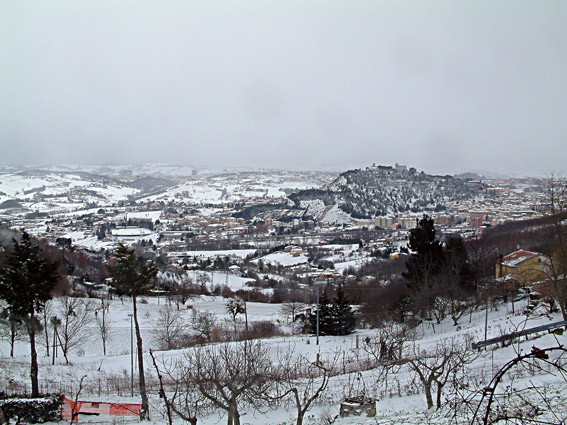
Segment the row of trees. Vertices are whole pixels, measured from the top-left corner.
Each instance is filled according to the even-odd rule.
[[[40,319],[43,315],[46,340],[48,342],[47,321],[53,318],[51,325],[60,331],[55,333],[68,363],[67,355],[70,348],[81,341],[81,335],[85,330],[84,324],[90,314],[90,304],[77,299],[64,298],[62,302],[62,318],[52,317],[46,306],[54,294],[54,290],[60,278],[58,263],[44,258],[38,244],[33,242],[29,234],[23,232],[20,242],[14,238],[12,249],[9,253],[1,270],[0,279],[0,298],[6,302],[6,315],[15,334],[17,322],[25,325],[30,345],[30,361],[31,395],[36,398],[39,394],[38,367],[36,344],[37,331],[41,329]],[[122,245],[115,252],[114,261],[108,265],[108,271],[112,278],[112,283],[117,294],[131,296],[136,334],[140,392],[142,399],[142,418],[148,411],[148,403],[144,372],[143,355],[143,345],[137,313],[137,297],[146,292],[150,288],[157,273],[157,269],[151,261],[147,262],[137,258],[133,251]],[[105,320],[108,309],[104,304],[96,313],[100,315],[101,335],[107,336],[108,328]],[[104,347],[107,339],[103,338]]]
[[[292,348],[277,351],[274,358],[270,357],[268,347],[258,341],[245,341],[198,347],[185,351],[183,357],[174,360],[158,359],[152,354],[155,369],[160,381],[160,396],[164,400],[171,424],[172,412],[192,423],[197,423],[197,415],[205,415],[218,410],[226,412],[228,425],[240,425],[240,410],[245,406],[257,410],[286,402],[296,410],[296,424],[301,425],[307,412],[324,393],[332,377],[344,373],[345,365],[340,366],[339,361],[341,353],[337,352],[324,359],[311,359]],[[373,368],[378,387],[388,386],[392,377],[403,373],[421,384],[428,408],[442,407],[446,386],[461,386],[470,374],[469,366],[480,355],[471,348],[471,337],[440,340],[436,344],[423,348],[413,342],[413,334],[401,325],[391,325],[366,339],[363,349],[367,356],[349,358],[349,372]],[[341,395],[367,399],[370,394],[364,390],[342,387]]]
[[[54,358],[59,347],[68,365],[69,363],[68,353],[72,348],[80,346],[90,338],[92,331],[87,327],[94,326],[102,342],[103,354],[107,356],[107,345],[111,330],[111,321],[109,315],[109,301],[103,298],[99,300],[77,298],[65,296],[58,298],[58,302],[54,304],[53,300],[46,301],[40,314],[36,317],[35,328],[38,339],[45,347],[45,355],[49,358],[51,350]],[[15,342],[26,340],[27,335],[25,320],[11,312],[10,308],[4,308],[0,315],[0,337],[9,341],[10,347],[10,356],[14,357]]]
[[[197,424],[197,415],[208,414],[215,411],[224,411],[227,416],[227,425],[240,425],[241,409],[245,405],[260,410],[264,407],[280,403],[286,399],[294,406],[297,414],[296,425],[302,425],[305,415],[325,390],[334,371],[337,356],[326,361],[311,361],[304,355],[291,350],[279,352],[275,361],[269,357],[269,348],[259,341],[245,341],[199,347],[185,352],[183,357],[173,361],[157,360],[152,353],[155,369],[159,377],[161,389],[160,394],[166,405],[169,423],[172,423],[172,412],[190,423]]]
[[[12,250],[1,270],[0,279],[0,298],[6,302],[8,316],[14,322],[24,322],[29,339],[31,365],[30,369],[31,387],[31,395],[35,397],[39,396],[38,367],[36,344],[36,335],[38,328],[38,317],[42,312],[47,301],[53,297],[52,293],[59,278],[58,269],[58,264],[42,258],[39,246],[33,243],[30,236],[24,232],[19,242],[14,239]]]

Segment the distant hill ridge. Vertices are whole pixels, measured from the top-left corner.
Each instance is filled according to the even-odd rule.
[[[320,206],[328,207],[334,205],[350,217],[367,219],[378,216],[395,215],[402,213],[418,213],[432,211],[443,211],[457,201],[480,199],[485,198],[487,186],[477,181],[447,175],[443,176],[430,175],[423,172],[419,172],[414,168],[382,166],[373,166],[363,170],[359,169],[343,172],[333,182],[321,189],[303,190],[290,195],[289,199],[299,208],[305,208],[307,216],[311,215],[316,219],[322,219],[316,216],[329,209]]]

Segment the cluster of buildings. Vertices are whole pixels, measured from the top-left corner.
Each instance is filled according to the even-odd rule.
[[[119,243],[143,243],[155,249],[168,249],[181,246],[188,241],[237,241],[242,239],[263,238],[268,244],[271,238],[277,245],[279,236],[289,234],[321,235],[334,234],[353,229],[384,229],[405,235],[407,230],[415,227],[422,213],[406,213],[398,215],[380,216],[369,219],[355,219],[348,224],[318,222],[298,216],[280,217],[265,212],[255,217],[243,218],[236,213],[247,207],[260,206],[267,202],[264,194],[256,199],[247,199],[239,203],[222,201],[216,204],[199,204],[185,198],[172,197],[164,202],[151,197],[109,203],[107,198],[97,202],[92,190],[79,187],[51,198],[50,202],[59,202],[59,208],[45,208],[36,213],[31,213],[29,204],[26,214],[15,210],[5,210],[4,222],[11,227],[25,230],[37,236],[46,238],[55,242],[59,239],[70,239],[72,245],[97,252],[103,249],[112,249]],[[469,201],[460,201],[441,211],[427,211],[441,231],[475,234],[485,228],[508,222],[532,218],[542,214],[545,201],[544,181],[534,179],[485,180],[489,187],[488,191],[493,195]],[[371,165],[367,171],[416,172],[403,165],[397,164],[393,167]],[[120,178],[128,180],[133,177],[125,172]],[[46,202],[31,195],[32,202]],[[50,195],[44,190],[40,193],[44,198]],[[70,207],[63,209],[65,201]]]

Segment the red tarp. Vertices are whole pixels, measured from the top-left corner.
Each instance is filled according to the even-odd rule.
[[[70,421],[75,413],[74,421],[77,422],[79,414],[102,415],[135,416],[139,416],[141,411],[141,404],[129,403],[94,402],[86,401],[76,401],[70,400],[63,396],[62,410],[61,411],[62,419]]]

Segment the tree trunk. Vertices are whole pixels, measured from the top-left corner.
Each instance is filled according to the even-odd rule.
[[[50,357],[49,344],[50,346],[49,334],[48,325],[48,321],[45,317],[44,319],[44,323],[45,339],[46,353],[46,357]]]
[[[555,279],[553,283],[553,289],[555,293],[554,295],[558,302],[562,316],[564,321],[567,320],[567,299],[566,292],[563,286],[567,283],[564,280],[559,282]]]
[[[10,357],[14,357],[14,348],[16,337],[16,333],[17,331],[15,323],[12,320],[10,323],[11,328],[10,331]]]
[[[431,387],[432,383],[428,382],[424,382],[423,384],[424,386],[424,390],[426,398],[427,406],[428,409],[430,409],[434,406],[433,399],[431,391]]]
[[[441,407],[442,389],[442,385],[439,383],[437,383],[437,401],[436,399],[437,405],[437,409],[440,409]]]
[[[301,399],[300,401],[299,394],[297,388],[293,388],[292,391],[295,399],[297,410],[297,414],[296,425],[302,425],[303,423],[304,416],[307,411],[309,407],[309,404],[306,405],[305,408],[302,408]]]
[[[106,318],[106,313],[104,299],[102,299],[102,307],[101,311],[102,317],[102,334],[103,354],[105,357],[107,354],[106,343],[108,335],[107,333]]]
[[[564,321],[567,320],[567,306],[565,302],[561,300],[560,300],[559,304],[562,315]]]
[[[142,402],[140,417],[141,420],[149,419],[149,406],[146,388],[143,359],[143,351],[142,340],[137,315],[137,311],[136,296],[132,296],[133,306],[133,314],[135,326],[137,345],[138,368],[139,370],[139,385]]]
[[[30,374],[31,378],[31,397],[39,397],[38,371],[38,367],[36,347],[35,338],[35,325],[34,321],[35,317],[33,311],[28,320],[27,327],[30,340],[31,364]]]
[[[68,350],[67,341],[63,344],[60,339],[60,345],[65,359],[66,365],[69,365],[68,354]]]
[[[230,425],[240,425],[240,414],[239,414],[237,406],[235,402],[231,402],[229,405],[228,414],[228,419],[227,424]]]

